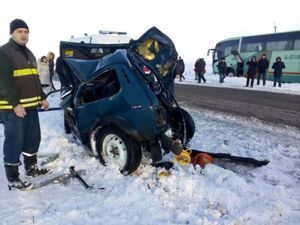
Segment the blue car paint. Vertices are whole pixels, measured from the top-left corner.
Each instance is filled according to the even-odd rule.
[[[95,123],[105,119],[106,118],[111,118],[111,115],[126,122],[131,129],[143,132],[138,132],[140,136],[141,141],[154,140],[161,132],[167,130],[167,125],[163,123],[161,127],[156,123],[157,117],[156,109],[160,107],[157,99],[155,95],[141,76],[134,73],[127,58],[125,50],[119,50],[112,54],[100,59],[90,61],[73,59],[67,59],[66,61],[75,73],[75,75],[84,83],[78,89],[75,95],[74,102],[74,111],[76,126],[76,132],[83,144],[89,142],[89,134]],[[113,96],[105,98],[92,102],[83,104],[79,104],[77,100],[86,83],[100,75],[102,71],[104,71],[108,68],[115,70],[120,84],[120,91]]]

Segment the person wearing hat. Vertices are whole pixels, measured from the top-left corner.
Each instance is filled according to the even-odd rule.
[[[283,61],[282,63],[281,57],[277,57],[276,60],[277,61],[273,63],[272,68],[273,70],[274,68],[274,80],[273,87],[276,87],[276,83],[278,82],[278,86],[281,87],[281,83],[282,75],[283,71],[281,70],[285,69],[285,65]]]
[[[266,73],[269,66],[269,61],[266,57],[266,55],[264,52],[258,62],[258,70],[257,85],[261,84],[260,83],[260,79],[264,80],[263,81],[263,85],[267,84],[266,83]]]
[[[2,120],[4,127],[4,135],[5,137],[3,146],[4,164],[9,189],[26,189],[32,186],[31,182],[22,181],[19,177],[19,172],[18,168],[21,164],[20,159],[21,153],[23,156],[23,160],[27,177],[33,177],[39,175],[49,173],[48,169],[39,169],[37,166],[37,154],[41,138],[40,133],[40,126],[37,108],[42,106],[46,111],[50,107],[46,99],[45,93],[43,92],[37,70],[37,65],[35,56],[26,46],[29,39],[29,29],[27,24],[21,19],[15,19],[10,24],[10,33],[11,37],[8,42],[0,47],[0,111]]]

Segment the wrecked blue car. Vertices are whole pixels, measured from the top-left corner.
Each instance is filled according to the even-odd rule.
[[[66,93],[62,93],[61,100],[61,106],[64,111],[65,132],[71,133],[85,145],[106,166],[116,165],[123,174],[129,174],[137,169],[141,161],[143,152],[150,152],[152,163],[158,163],[162,158],[162,153],[171,151],[178,155],[182,149],[178,149],[178,140],[183,146],[193,137],[195,130],[194,121],[187,111],[181,108],[174,98],[173,87],[177,54],[175,47],[171,39],[153,26],[137,40],[132,40],[127,44],[99,44],[60,42],[60,56],[62,60],[63,72],[62,76],[68,80],[68,87]]]

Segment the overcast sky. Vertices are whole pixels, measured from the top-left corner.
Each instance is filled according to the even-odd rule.
[[[275,23],[278,31],[300,30],[300,5],[299,0],[271,1],[255,0],[250,1],[234,0],[163,0],[90,0],[51,0],[47,1],[27,0],[6,0],[1,2],[0,27],[0,44],[4,44],[9,38],[9,22],[17,17],[26,21],[30,29],[30,39],[28,46],[35,54],[37,58],[51,50],[58,54],[59,41],[68,40],[72,35],[81,36],[85,33],[92,34],[102,30],[124,31],[135,40],[151,27],[155,26],[170,37],[174,42],[178,52],[185,60],[192,62],[199,57],[206,57],[207,50],[214,47],[217,42],[224,39],[237,36],[267,33],[273,32]]]

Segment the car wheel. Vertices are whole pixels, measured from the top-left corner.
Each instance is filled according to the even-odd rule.
[[[195,124],[193,119],[189,113],[185,110],[182,108],[181,107],[181,112],[184,118],[185,122],[186,137],[185,144],[186,144],[193,138],[195,131]]]
[[[123,175],[127,175],[131,173],[137,169],[140,164],[142,156],[141,148],[139,144],[125,133],[119,129],[115,127],[109,127],[104,128],[99,131],[96,137],[96,150],[99,156],[101,163],[105,165],[113,168],[117,167]]]
[[[172,119],[170,124],[173,132],[182,142],[182,143],[186,144],[191,140],[194,135],[195,131],[195,124],[193,119],[189,113],[185,110],[183,108],[179,108],[179,110],[176,110],[173,114]],[[182,116],[184,120],[184,123],[186,124],[183,124]]]

